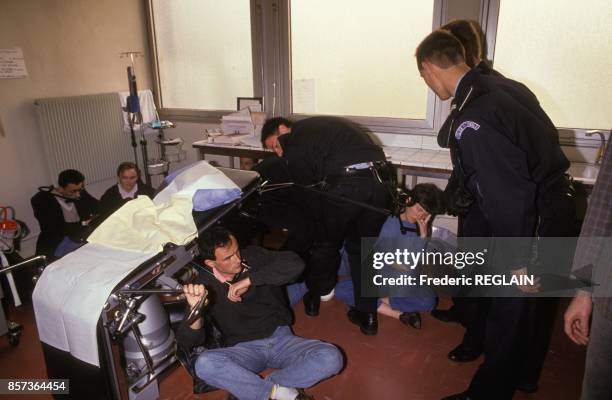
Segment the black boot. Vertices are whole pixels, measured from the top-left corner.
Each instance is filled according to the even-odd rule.
[[[298,389],[298,394],[295,400],[314,400],[314,398],[312,395],[308,395],[303,389]]]
[[[448,357],[451,361],[463,363],[464,362],[470,362],[476,360],[483,352],[480,350],[471,349],[470,347],[466,346],[462,343],[454,349],[448,353]]]
[[[460,319],[458,317],[454,311],[453,313],[452,307],[451,309],[445,310],[439,309],[435,309],[431,311],[431,314],[434,318],[439,320],[443,322],[452,323],[461,323]]]
[[[362,333],[366,335],[376,335],[378,327],[377,316],[376,312],[366,312],[360,311],[354,308],[350,308],[347,314],[350,321],[359,326]]]
[[[403,312],[400,316],[399,318],[402,323],[410,326],[414,328],[415,329],[421,329],[421,318],[419,313],[417,312]]]
[[[303,300],[305,312],[308,316],[319,316],[320,300],[320,296],[314,295],[309,291],[303,296]]]

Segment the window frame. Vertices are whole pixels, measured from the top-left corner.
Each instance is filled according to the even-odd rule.
[[[235,110],[227,110],[211,109],[207,110],[199,109],[175,108],[167,108],[163,106],[161,78],[159,70],[159,64],[155,25],[155,17],[152,4],[154,0],[146,0],[145,4],[147,27],[147,35],[148,35],[153,86],[154,88],[153,93],[160,117],[177,121],[211,123],[219,123],[221,117]],[[253,93],[252,97],[262,97],[262,73],[263,69],[261,65],[263,59],[261,41],[254,39],[262,37],[260,33],[262,28],[261,21],[258,17],[261,11],[256,5],[254,0],[250,0],[251,38],[252,63],[253,75]]]
[[[315,115],[292,113],[291,106],[292,96],[290,30],[290,0],[250,0],[251,16],[251,40],[253,63],[253,97],[264,97],[264,110],[271,116],[285,116],[297,120]],[[373,132],[380,133],[435,135],[448,114],[448,102],[440,101],[429,88],[428,90],[425,119],[356,116],[344,115],[341,116],[357,122]],[[209,123],[219,123],[221,117],[235,110],[210,110],[167,108],[163,107],[155,26],[155,17],[152,4],[153,0],[146,0],[147,26],[151,56],[152,76],[156,102],[159,106],[159,113],[163,118],[181,121]],[[432,30],[441,26],[446,19],[447,0],[434,0],[434,6],[432,22]]]
[[[487,44],[488,55],[493,65],[495,61],[495,48],[501,0],[482,0],[481,5],[481,14],[480,19],[482,28],[485,33]],[[559,134],[559,140],[561,145],[579,147],[599,147],[600,137],[589,137],[585,135],[591,129],[576,127],[561,127],[555,126]],[[602,131],[606,139],[606,143],[610,140],[611,136],[610,131]]]
[[[425,119],[395,118],[387,117],[377,117],[342,115],[337,115],[342,117],[347,118],[369,129],[373,132],[379,133],[412,134],[417,133],[429,135],[435,135],[442,124],[448,112],[444,112],[443,102],[428,88],[428,93],[426,103],[426,114]],[[432,31],[443,25],[443,21],[446,20],[446,0],[434,0],[434,5],[432,23]],[[286,103],[284,109],[291,110],[292,93],[291,92],[291,58],[289,53],[286,57],[286,70],[284,78],[288,89],[288,96],[283,99]],[[282,17],[286,22],[282,27],[283,33],[285,37],[290,38],[291,31],[290,22],[291,17],[290,12],[290,1],[286,1],[286,14]],[[291,112],[290,117],[295,120],[311,117],[316,114],[303,114]],[[407,62],[406,68],[411,68]]]

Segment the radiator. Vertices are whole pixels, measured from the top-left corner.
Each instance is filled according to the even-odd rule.
[[[88,183],[94,183],[116,176],[116,169],[122,161],[134,161],[134,155],[131,144],[130,134],[124,127],[120,101],[118,93],[110,93],[80,96],[39,99],[35,103],[43,138],[43,145],[48,165],[50,182],[55,182],[59,173],[66,169],[77,169],[84,174]],[[149,158],[159,157],[157,146],[154,141],[155,136],[147,135]],[[136,131],[136,140],[140,142],[140,134]],[[138,145],[138,156],[140,157],[140,145]],[[142,159],[137,161],[142,168]]]

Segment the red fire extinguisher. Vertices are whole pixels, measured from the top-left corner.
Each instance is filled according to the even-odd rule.
[[[11,252],[13,249],[13,241],[19,237],[20,233],[20,227],[19,223],[15,219],[15,213],[13,208],[9,206],[0,206],[1,216],[2,214],[2,219],[0,219],[0,251],[7,252]]]

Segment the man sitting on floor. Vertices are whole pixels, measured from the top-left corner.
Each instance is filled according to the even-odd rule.
[[[222,334],[226,347],[204,351],[196,361],[195,369],[197,376],[213,386],[226,390],[241,400],[256,399],[301,400],[312,398],[297,388],[309,387],[326,378],[335,374],[342,368],[343,360],[339,350],[331,344],[297,337],[291,332],[292,314],[286,302],[283,291],[283,285],[295,278],[302,272],[304,265],[302,260],[292,252],[272,252],[259,247],[249,246],[243,252],[244,262],[235,237],[224,227],[213,227],[200,237],[199,244],[205,266],[194,284],[184,285],[184,292],[191,307],[195,306],[208,290],[208,305],[205,311],[210,315]],[[178,330],[177,339],[183,345],[193,347],[204,343],[203,323],[201,319]],[[276,370],[262,379],[258,374],[269,367]]]

